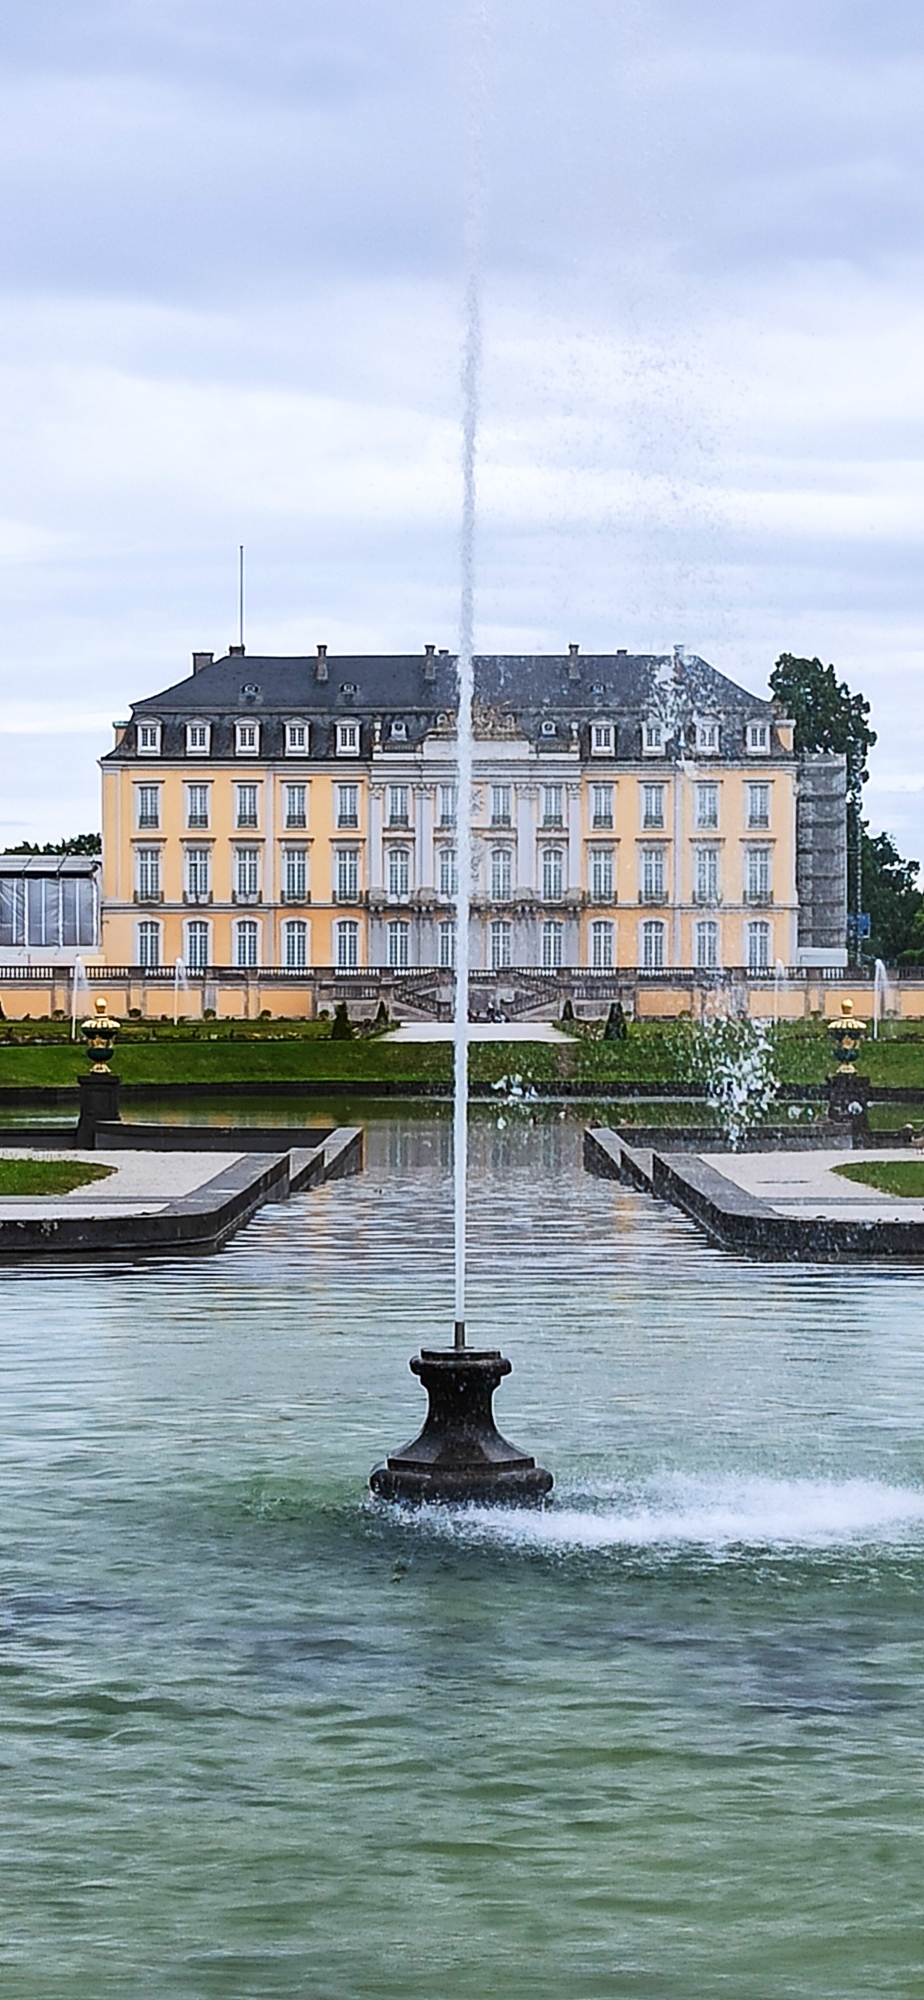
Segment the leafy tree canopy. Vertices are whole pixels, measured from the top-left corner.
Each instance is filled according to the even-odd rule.
[[[23,842],[5,849],[4,853],[11,854],[59,856],[69,855],[95,857],[101,854],[101,836],[96,832],[78,834],[55,844],[47,843],[43,846],[27,842]]]
[[[869,725],[870,703],[860,694],[853,694],[845,681],[838,682],[833,664],[824,667],[818,658],[809,659],[782,653],[768,681],[776,699],[794,721],[794,748],[798,751],[827,751],[846,755],[848,796],[852,805],[858,807],[863,785],[868,776],[867,755],[878,738]]]
[[[861,830],[862,847],[861,860],[864,904],[870,916],[871,934],[867,948],[871,956],[893,964],[902,960],[915,964],[924,962],[924,893],[915,885],[921,864],[901,857],[890,835],[886,831],[872,837],[865,823]]]

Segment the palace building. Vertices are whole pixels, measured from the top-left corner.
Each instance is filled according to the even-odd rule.
[[[509,967],[720,971],[735,967],[758,977],[774,967],[846,963],[846,774],[842,757],[794,755],[792,722],[693,655],[583,654],[573,645],[564,656],[482,656],[475,662],[473,965],[490,971]],[[454,784],[456,660],[430,645],[418,656],[275,657],[194,653],[192,675],[135,705],[103,760],[102,950],[109,966],[287,970],[295,980],[312,967],[452,968],[459,805]]]

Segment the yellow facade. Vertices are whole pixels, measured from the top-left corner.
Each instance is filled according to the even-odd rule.
[[[451,772],[389,770],[389,785],[374,766],[318,766],[307,761],[217,763],[182,760],[103,761],[103,956],[108,965],[299,968],[368,963],[368,895],[399,920],[403,901],[418,911],[426,897],[439,915],[439,817],[434,802]],[[563,961],[594,969],[763,968],[796,963],[796,764],[652,764],[632,769],[606,764],[568,770],[560,822],[522,829],[519,798],[543,788],[533,759],[492,769],[509,780],[511,829],[478,825],[485,853],[483,911],[503,922],[510,903],[536,932],[535,941],[511,962],[543,964],[539,925],[552,926],[565,911],[576,922],[579,945]],[[395,824],[381,807],[377,871],[386,879],[396,840],[408,849],[406,895],[369,880],[370,799],[407,791],[406,809]],[[512,841],[508,891],[492,896],[489,875],[493,848]],[[423,826],[429,812],[431,851],[422,852]],[[550,846],[558,873],[542,875]],[[340,934],[355,925],[348,956]]]
[[[361,920],[368,804],[367,780],[361,771],[331,773],[291,759],[283,765],[141,763],[103,763],[103,954],[107,965],[140,965],[147,955],[140,947],[140,925],[158,927],[157,963],[219,966],[298,967],[334,963],[333,924],[346,918]],[[336,897],[335,851],[347,844],[357,852],[356,896]],[[356,793],[355,825],[338,825],[337,804],[346,782]],[[240,926],[256,924],[256,955],[250,960],[239,951]],[[303,951],[287,960],[288,930],[303,925]],[[190,925],[207,925],[207,950],[190,950]],[[190,859],[205,853],[203,887],[191,887]]]
[[[584,907],[582,965],[602,967],[600,924],[612,925],[611,964],[654,971],[682,968],[710,970],[796,964],[799,905],[796,886],[796,766],[752,762],[730,769],[728,764],[645,765],[628,772],[616,765],[585,770],[582,789]],[[599,807],[601,788],[612,791],[611,828]],[[607,854],[611,855],[612,896],[606,894]]]

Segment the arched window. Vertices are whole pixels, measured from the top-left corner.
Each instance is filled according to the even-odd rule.
[[[647,970],[658,970],[664,967],[664,940],[665,926],[662,920],[647,920],[641,925],[642,939],[642,967]]]
[[[409,963],[409,946],[410,926],[408,922],[401,920],[388,922],[388,964],[391,969],[406,969]]]
[[[203,920],[190,920],[185,927],[185,960],[188,971],[200,972],[209,965],[209,923]]]
[[[595,920],[591,927],[592,967],[598,970],[610,970],[613,965],[613,944],[614,926],[609,920]]]
[[[160,944],[161,926],[156,920],[144,920],[137,925],[137,948],[138,964],[145,969],[153,969],[159,967],[161,960]]]
[[[560,921],[550,920],[543,923],[542,930],[542,964],[545,969],[556,969],[561,967],[563,955],[563,925]]]
[[[256,967],[258,963],[258,924],[256,920],[244,919],[236,923],[236,965],[241,968],[249,968]]]
[[[543,852],[543,898],[547,901],[560,900],[563,892],[564,864],[563,850],[558,847],[546,847]]]
[[[284,924],[284,938],[285,966],[289,969],[304,969],[307,963],[307,923],[300,919],[291,919]]]
[[[358,948],[359,926],[355,920],[340,920],[336,926],[336,961],[338,970],[352,970],[358,966]]]
[[[770,968],[770,938],[771,928],[769,923],[764,921],[755,921],[747,925],[747,959],[748,971],[752,973],[764,972]]]
[[[512,850],[507,846],[493,848],[491,854],[491,895],[493,900],[509,901],[511,894]]]
[[[409,870],[410,860],[409,849],[404,846],[389,846],[388,851],[388,893],[391,898],[403,900],[407,898],[409,891]]]
[[[511,924],[503,920],[496,920],[491,923],[491,969],[496,971],[508,967],[511,963]]]
[[[713,970],[718,968],[719,960],[719,927],[716,921],[704,920],[696,923],[696,967],[701,970]]]

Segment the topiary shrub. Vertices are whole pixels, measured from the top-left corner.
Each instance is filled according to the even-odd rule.
[[[336,1003],[331,1031],[331,1039],[341,1040],[352,1039],[354,1035],[354,1028],[349,1016],[346,1002]]]

